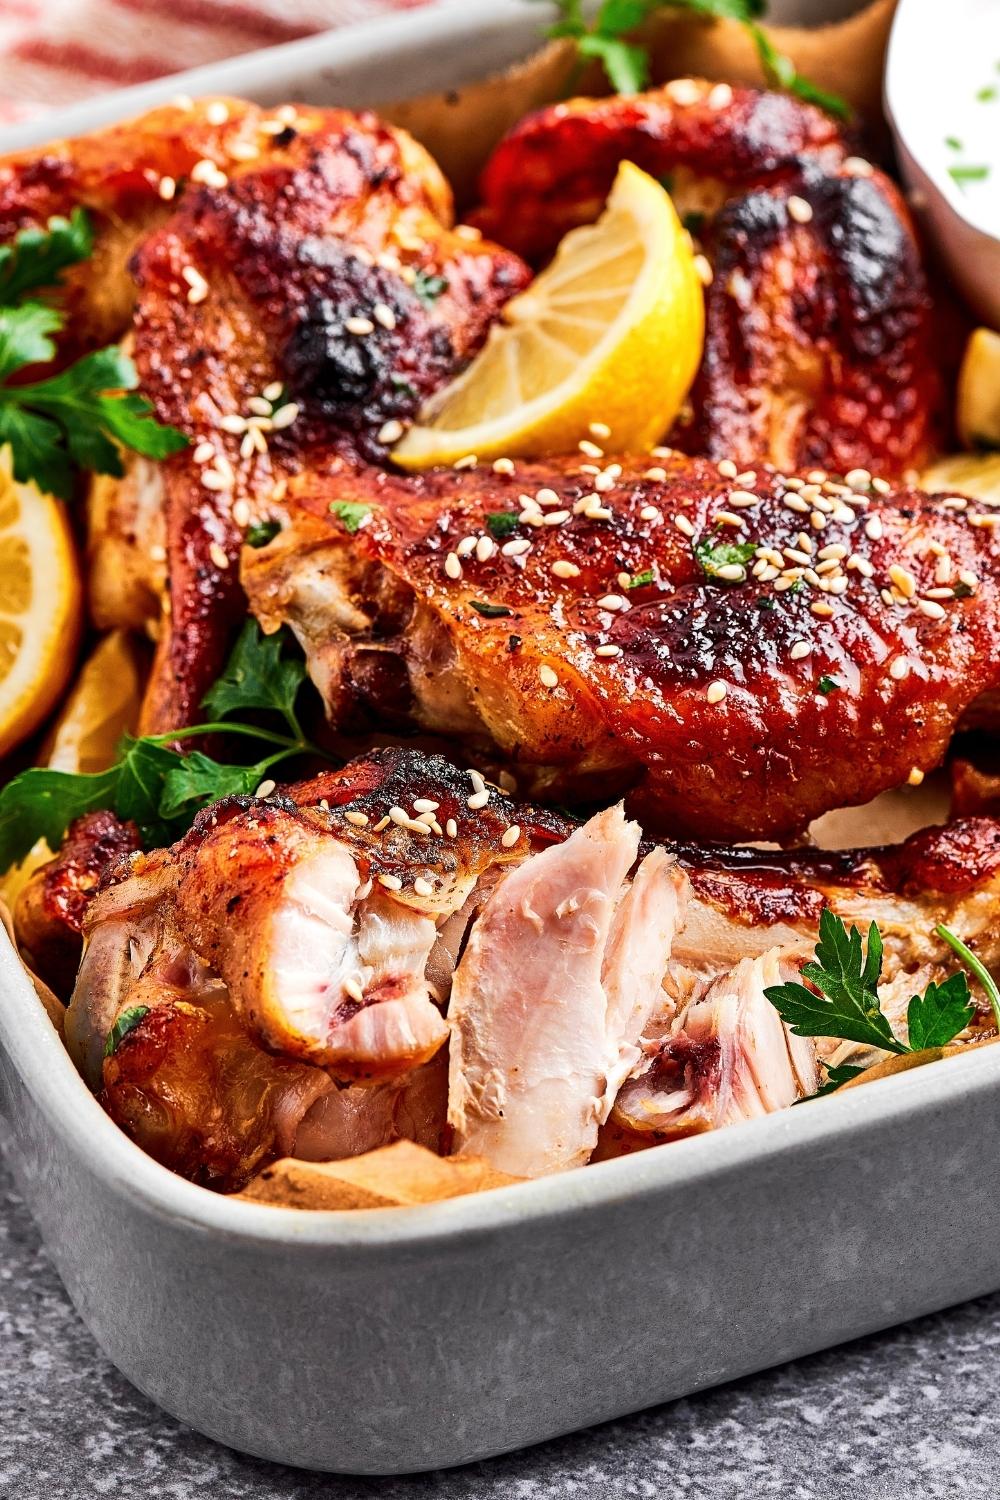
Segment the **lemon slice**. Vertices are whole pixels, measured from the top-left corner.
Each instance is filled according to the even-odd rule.
[[[968,448],[983,447],[1000,448],[1000,334],[986,328],[978,328],[970,335],[964,355],[957,386],[957,425],[961,442]]]
[[[5,753],[35,730],[59,698],[73,669],[81,615],[81,587],[72,537],[64,508],[56,499],[12,478],[8,449],[0,453],[0,755]]]
[[[984,502],[1000,505],[1000,453],[986,454],[974,454],[964,453],[941,459],[922,473],[920,482],[921,488],[931,493],[945,491],[966,495]]]
[[[552,263],[524,293],[510,301],[480,354],[460,377],[436,396],[394,450],[393,457],[406,469],[421,469],[475,454],[478,458],[529,457],[571,451],[595,423],[617,451],[639,451],[658,441],[675,419],[700,363],[704,333],[704,297],[691,243],[664,188],[631,163],[622,163],[602,218],[596,224],[572,230],[563,240]]]
[[[113,763],[121,737],[136,730],[143,690],[144,664],[135,643],[124,631],[116,630],[104,637],[84,663],[43,745],[41,759],[51,768],[76,773],[101,772]]]

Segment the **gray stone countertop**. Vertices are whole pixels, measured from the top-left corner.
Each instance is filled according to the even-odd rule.
[[[0,1500],[133,1500],[313,1500],[379,1496],[383,1500],[570,1500],[702,1500],[759,1500],[847,1500],[930,1500],[1000,1496],[1000,1294],[713,1391],[504,1458],[458,1470],[398,1480],[323,1477],[241,1457],[180,1426],[149,1403],[105,1359],[73,1311],[0,1159]]]

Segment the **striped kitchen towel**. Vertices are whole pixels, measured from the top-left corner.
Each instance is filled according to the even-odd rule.
[[[426,0],[264,0],[0,0],[0,123],[21,119],[103,92],[358,21],[383,13],[415,8]]]

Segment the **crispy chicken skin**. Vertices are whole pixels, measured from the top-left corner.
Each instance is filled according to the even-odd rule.
[[[626,459],[603,470],[609,482],[594,499],[595,469],[574,459],[519,465],[511,476],[483,468],[405,478],[368,472],[290,488],[287,528],[266,549],[244,552],[243,577],[253,611],[268,631],[287,621],[296,630],[333,722],[342,729],[406,721],[500,751],[532,796],[604,800],[628,788],[627,806],[650,833],[690,831],[705,839],[793,836],[825,809],[862,802],[941,762],[958,719],[998,678],[997,532],[966,503],[905,490],[881,499],[837,485],[804,487],[760,468],[736,485],[713,464],[674,456],[652,468]],[[749,542],[766,551],[742,571],[722,554],[729,579],[704,571],[704,549]],[[329,509],[331,497],[367,505],[371,511],[354,536]],[[544,496],[534,523],[517,521],[522,494]],[[504,513],[505,540],[493,544],[487,517]],[[575,511],[586,504],[603,507],[597,519]]]
[[[15,935],[28,964],[62,997],[70,993],[80,960],[84,915],[106,869],[120,858],[140,848],[138,829],[130,822],[122,822],[112,812],[100,811],[83,815],[71,824],[61,847],[54,858],[39,868],[20,892],[14,910]]]
[[[942,393],[930,347],[930,305],[909,215],[893,182],[850,152],[838,125],[815,107],[784,95],[683,80],[638,97],[570,101],[530,114],[501,142],[484,171],[478,224],[535,262],[548,256],[568,228],[596,219],[623,158],[666,180],[715,269],[707,295],[705,356],[691,396],[691,417],[680,424],[673,440],[689,451],[734,460],[741,468],[765,458],[788,471],[818,466],[842,473],[860,465],[895,475],[926,460],[933,445]]]

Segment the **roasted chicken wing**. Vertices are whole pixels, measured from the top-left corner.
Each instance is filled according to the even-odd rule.
[[[941,762],[957,721],[1000,675],[997,519],[960,498],[873,489],[866,473],[846,483],[780,476],[763,467],[747,472],[674,455],[653,463],[564,461],[428,474],[417,479],[344,470],[288,489],[286,527],[265,549],[244,551],[243,576],[253,610],[267,631],[289,622],[301,641],[332,721],[344,730],[415,723],[505,758],[531,796],[601,800],[623,793],[648,830],[721,838],[790,837],[827,809],[861,802]]]
[[[860,465],[895,475],[926,460],[933,445],[942,392],[930,348],[930,305],[909,215],[893,182],[851,151],[838,125],[815,107],[785,95],[685,79],[639,97],[576,100],[532,113],[501,142],[484,171],[478,224],[535,262],[548,256],[568,228],[596,219],[623,158],[664,180],[715,270],[707,296],[705,357],[691,397],[691,412],[671,439],[689,451],[746,465],[766,459],[789,471],[818,466],[841,473]]]

